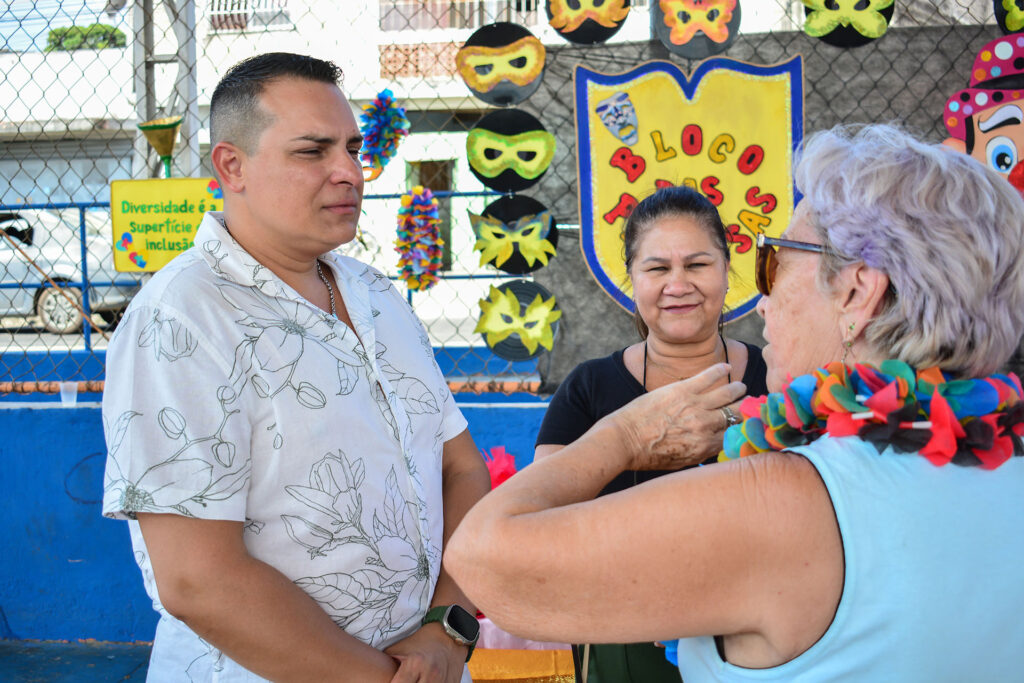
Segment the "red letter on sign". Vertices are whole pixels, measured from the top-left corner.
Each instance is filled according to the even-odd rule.
[[[748,175],[757,170],[764,158],[764,151],[762,147],[758,145],[749,145],[741,154],[737,162],[737,168],[742,173]]]
[[[636,207],[638,203],[636,199],[631,195],[627,193],[623,193],[620,198],[618,204],[610,211],[603,216],[604,221],[610,225],[614,223],[619,218],[627,218]]]
[[[751,186],[748,190],[745,196],[747,204],[752,207],[761,207],[762,213],[767,214],[772,212],[776,207],[777,201],[774,195],[769,193],[759,195],[760,190],[758,186]]]
[[[700,189],[714,206],[720,206],[724,199],[724,195],[716,188],[720,180],[714,176],[708,176],[703,179],[700,186]]]
[[[726,236],[727,242],[738,245],[735,252],[742,254],[750,250],[752,246],[752,241],[750,237],[741,233],[738,225],[734,224],[729,224],[726,229]]]
[[[625,172],[628,182],[633,183],[642,175],[646,167],[645,159],[638,155],[632,154],[628,147],[625,146],[618,149],[613,155],[609,163],[613,167],[619,168]]]
[[[655,182],[656,189],[661,189],[675,186],[672,182],[662,179],[657,179]]]
[[[681,145],[685,154],[692,156],[699,154],[702,148],[702,130],[698,124],[689,124],[683,130],[681,136]]]

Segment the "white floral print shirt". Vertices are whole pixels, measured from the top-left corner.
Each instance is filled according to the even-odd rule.
[[[140,511],[244,522],[244,541],[251,555],[275,567],[314,598],[343,630],[373,647],[384,648],[416,631],[428,607],[440,569],[443,526],[442,444],[467,428],[439,369],[423,327],[387,277],[357,261],[331,252],[321,257],[332,269],[356,331],[309,303],[234,242],[218,213],[208,213],[198,229],[194,246],[156,274],[135,298],[109,344],[103,410],[107,450],[103,512],[108,517],[131,520]],[[135,521],[130,522],[132,542],[147,590],[160,616],[149,672],[149,681],[244,681],[261,680],[206,643],[162,608],[144,542]]]

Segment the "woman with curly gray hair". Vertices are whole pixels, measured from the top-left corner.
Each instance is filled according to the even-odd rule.
[[[724,417],[716,407],[741,396],[742,384],[721,385],[724,364],[646,395],[599,422],[583,438],[517,474],[469,512],[446,549],[445,566],[474,602],[505,630],[537,639],[579,642],[665,641],[685,681],[1015,680],[1024,666],[1024,630],[1018,617],[1024,594],[1019,568],[1024,562],[1024,403],[1018,378],[994,373],[1008,359],[1024,329],[1024,201],[1006,181],[968,157],[920,142],[887,125],[820,132],[806,141],[795,175],[804,197],[783,237],[758,239],[759,312],[764,318],[770,395],[741,404],[746,421],[727,430],[722,462],[674,474],[592,501],[601,487],[623,469],[673,469],[702,456],[691,436]]]

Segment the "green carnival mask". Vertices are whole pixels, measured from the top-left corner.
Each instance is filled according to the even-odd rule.
[[[553,135],[543,130],[533,130],[514,135],[504,135],[478,127],[470,131],[467,137],[467,154],[471,167],[481,175],[493,179],[509,168],[523,178],[532,180],[544,173],[553,159],[556,143]]]

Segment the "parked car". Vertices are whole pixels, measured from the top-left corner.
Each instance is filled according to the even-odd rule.
[[[43,327],[49,332],[65,334],[79,331],[83,325],[81,288],[66,285],[82,281],[82,255],[79,222],[79,210],[75,209],[58,211],[28,209],[0,214],[0,285],[0,316],[38,316]],[[93,211],[85,211],[87,276],[90,283],[99,283],[88,287],[90,311],[98,313],[107,323],[115,324],[141,285],[140,275],[116,272],[113,265],[112,236],[108,218]],[[54,288],[43,276],[40,270],[59,286]],[[114,281],[128,285],[112,285]]]

